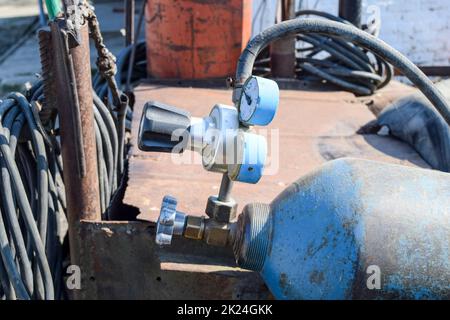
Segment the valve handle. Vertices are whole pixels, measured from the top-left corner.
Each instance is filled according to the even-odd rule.
[[[160,215],[157,222],[157,227],[156,236],[155,240],[157,244],[162,246],[171,244],[173,235],[182,235],[185,227],[186,221],[186,215],[183,213],[176,210],[177,206],[177,199],[171,196],[167,195],[163,198],[161,206]]]
[[[185,149],[188,142],[188,130],[190,125],[191,119],[190,113],[172,106],[169,106],[159,102],[151,101],[146,103],[140,124],[138,139],[138,146],[141,151],[172,152],[182,153]]]

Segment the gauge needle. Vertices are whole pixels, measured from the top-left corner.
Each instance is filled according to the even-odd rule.
[[[244,94],[246,98],[247,104],[250,105],[251,105],[252,101],[251,97],[249,96],[245,90],[244,89]]]

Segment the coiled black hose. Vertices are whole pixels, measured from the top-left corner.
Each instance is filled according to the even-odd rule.
[[[46,257],[54,257],[54,239],[46,239],[54,233],[48,233],[49,224],[53,224],[56,217],[54,208],[60,205],[54,202],[55,196],[48,196],[56,191],[52,189],[56,176],[49,170],[47,157],[48,151],[45,146],[43,137],[37,126],[32,110],[32,106],[23,95],[15,93],[10,95],[0,105],[1,114],[0,129],[0,142],[2,178],[2,208],[5,213],[0,222],[0,228],[2,247],[2,261],[8,275],[1,275],[3,290],[8,298],[14,298],[27,299],[34,295],[39,298],[54,299],[54,291],[51,266],[53,261],[49,261]],[[18,145],[18,140],[26,127],[27,143]],[[23,275],[24,281],[17,277],[18,273]],[[14,268],[17,261],[21,268]],[[21,230],[26,229],[26,234]],[[8,281],[4,282],[5,277]]]
[[[391,79],[393,74],[391,66],[383,59],[378,56],[374,55],[351,42],[335,36],[320,34],[298,34],[296,37],[297,43],[308,46],[296,47],[296,76],[302,79],[307,78],[313,80],[324,80],[344,90],[352,92],[358,95],[370,95],[387,85]],[[305,16],[316,16],[333,21],[339,22],[351,26],[351,23],[339,17],[323,12],[312,10],[304,10],[296,12],[297,19],[304,19]],[[270,75],[270,59],[258,59],[254,73],[267,76]],[[269,53],[265,51],[265,56]]]
[[[63,241],[67,231],[65,190],[62,173],[63,167],[60,150],[59,128],[57,114],[49,119],[45,110],[38,110],[44,101],[42,81],[38,81],[29,91],[26,96],[16,93],[9,94],[4,101],[0,100],[0,166],[2,178],[0,182],[1,197],[0,202],[0,299],[60,299],[64,297],[63,272]],[[119,165],[119,159],[125,158],[119,151],[127,142],[118,139],[118,117],[110,103],[108,88],[105,81],[98,74],[94,76],[94,99],[93,103],[98,154],[99,184],[103,217],[108,219],[108,208],[119,186],[123,172]],[[145,43],[139,43],[136,47],[136,56],[130,83],[135,83],[146,76]],[[118,70],[116,78],[121,89],[125,86],[130,58],[131,47],[124,49],[117,57]],[[127,114],[127,126],[130,130],[132,110],[130,105]]]
[[[252,74],[255,61],[261,51],[271,43],[278,39],[296,34],[305,35],[317,34],[341,38],[370,51],[395,67],[415,85],[429,100],[450,126],[450,108],[445,98],[442,94],[419,68],[413,63],[399,52],[381,40],[353,26],[334,21],[311,19],[293,19],[275,25],[267,29],[255,37],[250,41],[240,57],[238,63],[235,80],[233,98],[236,103],[239,98],[242,85]]]

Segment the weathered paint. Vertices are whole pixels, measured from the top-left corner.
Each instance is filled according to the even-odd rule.
[[[201,1],[195,0],[174,1],[170,0],[155,0],[148,2],[146,11],[148,72],[152,76],[159,78],[195,79],[214,78],[221,78],[233,75],[239,55],[249,39],[251,34],[251,0],[235,0],[217,1],[205,0]]]
[[[449,254],[450,234],[450,175],[441,172],[355,159],[334,160],[294,183],[271,203],[271,213],[273,229],[271,243],[261,273],[274,296],[281,299],[397,299],[421,299],[450,298],[450,258]],[[380,268],[381,289],[368,289],[368,267],[374,265]]]

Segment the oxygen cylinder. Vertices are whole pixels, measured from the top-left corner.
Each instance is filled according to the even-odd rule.
[[[270,204],[250,204],[245,207],[238,220],[234,249],[237,261],[241,267],[260,272],[273,295],[279,299],[450,299],[450,174],[436,171],[355,159],[341,159],[332,161],[294,183],[284,191]]]

